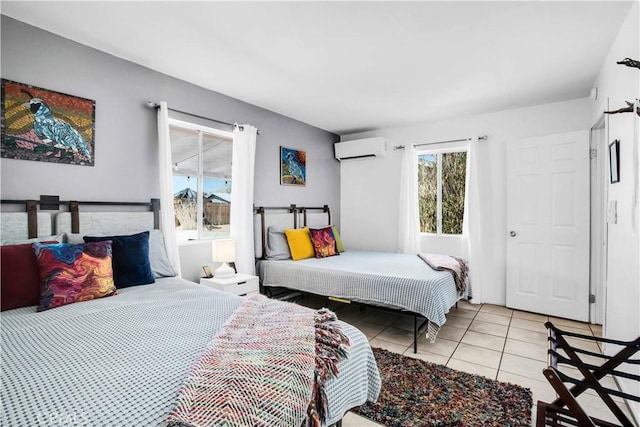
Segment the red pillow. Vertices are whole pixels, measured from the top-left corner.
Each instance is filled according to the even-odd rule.
[[[0,310],[3,311],[18,308],[38,305],[42,282],[40,278],[39,268],[32,247],[32,243],[26,244],[0,246]]]

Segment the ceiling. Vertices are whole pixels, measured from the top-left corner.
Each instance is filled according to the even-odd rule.
[[[138,64],[341,135],[358,132],[578,98],[588,96],[606,56],[631,5],[632,1],[517,1],[307,2],[148,2],[21,2],[1,1],[3,14]]]
[[[175,174],[187,176],[198,176],[199,166],[199,134],[202,134],[202,167],[204,177],[231,180],[232,152],[232,136],[221,136],[187,128],[180,127],[170,123],[170,136],[173,168]]]

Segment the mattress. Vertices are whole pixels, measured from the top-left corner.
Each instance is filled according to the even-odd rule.
[[[434,270],[416,255],[367,251],[346,251],[337,256],[322,258],[310,258],[296,261],[288,260],[259,260],[257,268],[263,286],[284,287],[320,295],[337,297],[359,302],[408,311],[422,315],[437,327],[442,326],[446,321],[445,315],[454,304],[467,294],[459,295],[451,272]]]
[[[192,364],[218,330],[240,304],[241,298],[177,278],[163,278],[150,285],[121,289],[119,295],[65,306],[37,313],[33,306],[2,312],[2,366],[0,398],[2,402],[1,424],[16,426],[74,424],[104,426],[142,426],[163,425]],[[369,400],[375,400],[380,390],[380,378],[375,361],[366,337],[353,326],[339,322],[352,343],[349,358],[339,363],[340,376],[328,382],[326,389],[329,401],[327,425],[340,420],[346,411]]]

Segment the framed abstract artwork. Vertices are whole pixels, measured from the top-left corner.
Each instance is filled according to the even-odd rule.
[[[95,114],[95,101],[29,85],[8,80],[2,79],[1,111],[2,115],[0,157],[7,158],[90,166],[94,166]]]
[[[306,186],[306,152],[302,150],[298,150],[281,146],[280,149],[280,185]]]

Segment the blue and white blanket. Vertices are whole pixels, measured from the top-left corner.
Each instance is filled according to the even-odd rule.
[[[365,251],[346,251],[337,256],[317,259],[313,258],[296,261],[260,261],[258,268],[264,286],[281,286],[320,295],[336,297],[369,304],[404,310],[420,314],[429,320],[428,337],[433,342],[439,329],[446,321],[445,316],[456,302],[467,294],[458,292],[451,272],[434,270],[415,254],[405,254]]]
[[[153,284],[122,289],[118,296],[77,303],[37,313],[34,306],[6,311],[1,313],[2,363],[0,395],[1,405],[0,425],[16,426],[53,425],[142,426],[165,425],[168,415],[192,364],[206,347],[210,340],[240,305],[242,298],[177,278],[162,278]],[[366,337],[353,326],[339,322],[351,343],[350,358],[339,362],[340,377],[328,381],[326,391],[329,402],[326,424],[330,425],[340,419],[347,410],[377,397],[380,387],[380,379],[376,363]]]

